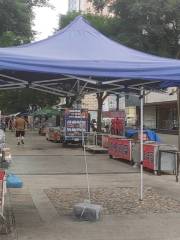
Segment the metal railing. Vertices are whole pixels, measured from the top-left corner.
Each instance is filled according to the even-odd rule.
[[[93,145],[100,146],[104,148],[108,148],[108,138],[109,134],[107,133],[90,132],[86,132],[85,135],[85,144],[88,145]]]

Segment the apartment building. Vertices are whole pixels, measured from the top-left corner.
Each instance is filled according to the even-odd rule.
[[[82,100],[82,107],[89,110],[93,111],[97,111],[98,107],[97,98],[96,99],[96,94],[88,94],[90,95],[85,95],[83,99]]]
[[[119,105],[117,107],[117,96],[115,95],[109,95],[105,100],[103,104],[103,112],[116,111],[118,107],[119,110],[125,110],[126,114],[127,125],[129,126],[133,126],[137,124],[137,115],[139,111],[139,107],[140,103],[139,98],[134,96],[121,96],[119,99],[118,103]],[[98,104],[97,101],[96,94],[91,94],[89,95],[85,95],[84,99],[82,101],[82,107],[88,109],[92,117],[90,117],[96,119],[97,117]]]
[[[75,11],[79,11],[80,7],[80,0],[69,0],[68,3],[68,11],[71,12]]]
[[[92,2],[91,2],[87,0],[69,0],[68,5],[68,10],[69,12],[76,11],[80,11],[85,13],[89,12],[90,13],[95,13],[95,10],[93,6]],[[105,7],[102,13],[102,14],[106,15],[110,14],[109,13],[108,7]]]

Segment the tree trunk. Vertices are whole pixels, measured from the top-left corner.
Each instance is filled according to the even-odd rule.
[[[117,93],[116,98],[116,111],[119,111],[119,101],[120,97]]]

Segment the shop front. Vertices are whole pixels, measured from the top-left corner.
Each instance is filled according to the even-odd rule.
[[[177,105],[176,101],[171,101],[173,102],[163,102],[150,104],[146,104],[144,110],[144,123],[145,127],[152,129],[154,129],[157,131],[166,133],[177,134],[178,126],[178,118]]]

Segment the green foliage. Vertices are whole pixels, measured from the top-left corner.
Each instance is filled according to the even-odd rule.
[[[49,0],[0,0],[0,47],[6,47],[16,45],[20,45],[29,42],[33,39],[34,33],[32,30],[32,24],[33,16],[32,7],[37,6],[42,7],[40,6],[48,5]],[[29,104],[37,104],[41,106],[53,105],[57,101],[57,97],[52,95],[47,94],[38,92],[34,90],[28,89],[24,89],[22,90],[0,91],[0,109],[5,113],[12,113],[25,110]]]
[[[29,41],[29,37],[23,36],[25,37],[21,36],[20,36],[11,31],[8,31],[4,32],[0,38],[0,46],[3,47],[13,46],[20,45],[23,43],[28,43]]]
[[[37,6],[40,7],[46,6],[50,6],[49,1],[50,0],[25,0],[26,3],[31,7]]]
[[[29,41],[32,39],[33,35],[31,28],[31,21],[33,16],[32,13],[32,9],[28,7],[27,6],[26,2],[22,0],[13,0],[15,1],[9,0],[0,0],[0,43],[2,43],[2,46],[14,45],[19,44],[24,42]],[[8,39],[8,43],[4,43],[6,39]]]
[[[179,48],[180,24],[180,0],[119,0],[115,0],[111,7],[111,11],[119,18],[119,28],[117,38],[120,41],[131,47],[147,52],[162,56],[173,57],[178,57],[180,49]]]
[[[29,105],[30,104],[36,104],[42,107],[49,106],[51,106],[57,103],[58,97],[53,95],[40,92],[30,89],[26,88],[28,89],[18,90],[12,90],[0,91],[0,109],[2,110],[3,114],[15,113],[16,112],[25,111]]]
[[[102,13],[105,7],[109,2],[109,0],[89,0],[90,3],[91,1],[97,13]]]
[[[29,42],[33,39],[34,33],[32,30],[32,26],[33,14],[32,8],[35,6],[41,6],[48,5],[49,0],[0,0],[0,46],[6,46],[17,45]]]
[[[109,7],[110,11],[114,16],[113,26],[114,31],[109,36],[109,31],[107,31],[108,36],[130,47],[157,55],[176,58],[180,58],[180,0],[116,0],[112,1],[108,0],[106,2],[102,0],[88,0],[93,3],[96,10],[100,2],[104,3]]]

